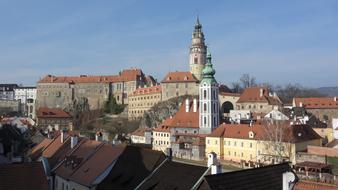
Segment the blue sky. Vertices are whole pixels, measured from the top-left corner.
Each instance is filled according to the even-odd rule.
[[[188,49],[197,12],[200,18],[208,45],[212,54],[217,80],[226,84],[236,81],[244,73],[248,73],[256,77],[258,81],[276,84],[297,83],[310,87],[329,86],[338,86],[338,0],[315,0],[265,1],[261,0],[205,1],[182,1],[178,0],[164,1],[154,0],[114,1],[110,0],[104,1],[81,0],[33,1],[0,0],[0,83],[22,83],[26,85],[34,85],[39,78],[47,74],[61,75],[100,74],[117,74],[121,69],[134,67],[142,68],[146,74],[154,75],[160,81],[168,71],[188,70]]]

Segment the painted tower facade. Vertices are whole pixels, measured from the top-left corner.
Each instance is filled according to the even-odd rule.
[[[220,120],[219,113],[219,101],[218,97],[219,93],[219,86],[217,82],[214,77],[215,73],[215,71],[212,66],[211,60],[211,56],[209,53],[207,56],[207,62],[202,72],[202,79],[199,85],[199,98],[200,102],[199,117],[199,130],[201,134],[208,134],[212,132],[213,130],[219,126],[219,118]]]
[[[205,43],[204,35],[202,30],[202,26],[199,21],[199,17],[197,19],[192,36],[192,43],[190,47],[190,56],[189,60],[190,72],[200,81],[202,78],[202,72],[205,66],[206,62],[207,47]]]

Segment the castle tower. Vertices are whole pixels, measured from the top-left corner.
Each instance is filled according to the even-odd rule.
[[[199,117],[199,130],[201,134],[208,134],[212,132],[213,130],[219,126],[219,99],[218,101],[219,88],[218,84],[214,77],[215,73],[215,71],[212,66],[210,52],[207,56],[207,62],[204,69],[202,73],[203,77],[199,85],[199,98],[200,102]]]
[[[206,46],[204,41],[205,41],[203,32],[202,31],[202,26],[199,21],[199,20],[198,16],[196,22],[192,36],[192,43],[190,47],[190,57],[189,61],[190,71],[199,81],[202,79],[202,71],[206,63],[207,46]]]

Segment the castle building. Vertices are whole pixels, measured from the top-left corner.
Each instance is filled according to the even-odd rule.
[[[200,109],[199,110],[200,114],[199,115],[199,119],[200,133],[204,134],[208,134],[212,132],[213,130],[214,129],[218,127],[219,123],[219,97],[219,87],[217,82],[214,77],[215,73],[215,71],[212,66],[211,59],[211,54],[208,54],[207,59],[207,64],[206,64],[202,74],[203,74],[203,78],[200,83],[199,88]]]
[[[203,32],[202,31],[202,26],[200,23],[198,17],[197,19],[192,36],[192,43],[190,47],[190,57],[189,61],[190,71],[199,81],[202,79],[202,72],[205,66],[206,62],[207,46],[206,46],[204,41],[205,41]]]
[[[109,96],[113,95],[118,103],[123,104],[128,104],[128,95],[135,91],[138,88],[148,85],[147,82],[146,77],[141,69],[127,69],[119,73],[119,75],[101,76],[90,76],[86,75],[76,76],[57,76],[47,75],[37,83],[37,109],[40,107],[59,108],[66,109],[71,107],[75,104],[86,106],[87,103],[90,110],[94,110],[103,108],[104,104],[109,98]]]

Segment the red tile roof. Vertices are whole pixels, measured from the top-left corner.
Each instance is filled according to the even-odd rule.
[[[250,88],[246,88],[242,94],[237,102],[237,103],[254,102],[263,102],[267,103],[271,105],[281,105],[282,103],[277,96],[271,96],[270,97],[268,88],[264,87],[248,87]],[[261,89],[263,92],[261,97],[260,94]]]
[[[138,128],[138,129],[131,133],[131,135],[138,136],[143,136],[146,134],[143,134],[147,131],[149,131],[150,133],[151,129],[149,128]]]
[[[91,186],[98,176],[102,174],[105,171],[116,161],[123,151],[125,147],[121,145],[117,145],[105,144],[99,148],[84,164],[79,167],[75,173],[73,173],[71,179],[87,186]]]
[[[3,190],[38,190],[36,189],[43,190],[48,190],[48,183],[47,178],[45,174],[42,162],[26,162],[28,163],[14,164],[0,165],[0,189]]]
[[[321,98],[294,98],[294,106],[297,107],[303,107],[309,109],[325,108],[328,109],[338,109],[338,100],[333,97],[323,97]]]
[[[52,141],[51,139],[45,138],[45,139],[31,149],[31,151],[29,155],[33,160],[37,160],[42,154],[43,151],[49,146]]]
[[[161,125],[172,127],[192,128],[199,128],[199,104],[197,101],[197,108],[196,112],[193,112],[193,101],[190,101],[189,104],[189,110],[190,111],[186,112],[186,107],[185,103],[182,104],[179,109],[177,113],[170,119],[170,118],[165,120]]]
[[[141,95],[150,94],[161,93],[161,86],[159,85],[157,86],[147,87],[143,88],[139,88],[137,89],[128,96],[131,96]]]
[[[208,137],[221,137],[228,138],[245,139],[268,140],[272,140],[267,138],[269,129],[264,125],[259,124],[255,124],[251,126],[248,124],[222,124],[212,132]],[[317,139],[321,139],[321,137],[310,127],[306,125],[290,125],[288,126],[284,126],[283,142],[290,142],[295,143],[300,142]],[[254,134],[253,138],[249,138],[249,132],[253,132]]]
[[[295,185],[293,189],[296,190],[337,190],[338,188],[338,186],[333,184],[322,183],[311,181],[299,180]]]
[[[127,69],[129,70],[124,70],[118,75],[98,76],[90,76],[86,75],[76,76],[56,76],[48,75],[41,79],[38,83],[105,83],[116,82],[120,82],[124,81],[125,82],[137,80],[140,77],[144,77],[142,70],[138,69]]]
[[[188,82],[198,82],[198,80],[194,77],[192,73],[188,72],[169,72],[162,81],[162,83],[171,83]]]
[[[50,108],[40,107],[37,112],[37,117],[40,118],[71,118],[71,115],[64,111],[64,110],[57,108]]]

